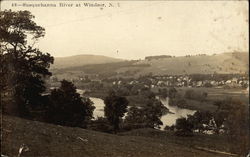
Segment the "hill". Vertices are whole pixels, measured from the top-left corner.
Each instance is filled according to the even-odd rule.
[[[231,73],[244,73],[248,71],[249,64],[248,61],[248,53],[241,53],[237,52],[239,53],[226,53],[210,55],[203,55],[187,56],[166,58],[166,57],[161,58],[157,59],[143,60],[137,63],[138,64],[150,64],[150,67],[146,68],[141,71],[141,73],[148,73],[152,72],[155,74],[176,74],[174,75],[183,74],[207,74],[220,73],[224,74]]]
[[[55,57],[55,59],[54,63],[51,67],[51,69],[66,68],[73,67],[82,66],[90,64],[101,64],[108,63],[119,62],[123,60],[121,59],[120,59],[109,57],[98,55],[75,55],[77,56],[63,57]]]
[[[61,68],[52,70],[54,75],[61,79],[64,78],[68,79],[71,78],[76,78],[83,75],[88,74],[98,74],[102,76],[107,76],[130,77],[135,77],[152,73],[154,75],[172,75],[195,74],[212,74],[216,73],[221,74],[241,74],[248,73],[249,65],[248,59],[250,54],[246,53],[239,53],[226,53],[211,55],[206,55],[184,56],[179,57],[161,56],[153,56],[147,57],[143,60],[123,61],[112,63],[98,64],[94,64],[64,68],[60,67]]]
[[[205,157],[224,157],[228,156],[221,153],[213,153],[196,148],[195,145],[207,147],[210,145],[213,149],[217,149],[216,146],[220,147],[219,150],[226,146],[227,142],[220,143],[224,141],[219,138],[209,138],[200,137],[195,140],[196,138],[189,137],[179,139],[175,137],[171,139],[172,136],[166,136],[166,133],[162,131],[151,129],[138,130],[118,135],[109,134],[78,128],[73,128],[60,126],[34,121],[27,120],[15,117],[3,116],[2,127],[2,154],[9,156],[17,156],[20,146],[25,145],[28,149],[23,152],[21,156],[29,157],[33,156],[40,157],[44,156],[49,157],[101,157],[99,156],[108,157],[153,157],[158,156],[167,157],[165,156],[186,157],[200,156]]]

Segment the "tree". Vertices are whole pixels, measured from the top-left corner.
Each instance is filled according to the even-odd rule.
[[[48,122],[61,125],[75,127],[86,127],[87,122],[91,119],[93,118],[93,111],[95,107],[93,106],[93,102],[88,98],[82,97],[76,92],[76,88],[73,83],[63,80],[59,89],[55,89],[51,91],[50,101],[51,103],[48,107],[48,112],[47,118],[48,116]]]
[[[40,38],[44,36],[45,32],[44,28],[37,25],[33,20],[34,16],[28,11],[19,11],[15,12],[10,10],[0,11],[0,37],[1,49],[0,56],[2,65],[1,66],[1,86],[4,90],[1,90],[1,95],[5,95],[3,110],[4,113],[10,114],[23,117],[30,117],[31,110],[41,109],[46,101],[42,94],[45,91],[44,78],[50,76],[51,74],[48,69],[53,62],[53,58],[47,53],[43,53],[37,49],[33,47],[35,42]],[[28,44],[27,37],[31,38],[34,43],[33,44]]]
[[[137,107],[131,107],[125,119],[125,123],[135,128],[145,127],[154,128],[160,128],[160,125],[163,125],[161,118],[165,111],[165,110],[169,110],[158,100],[154,99],[150,99],[149,101],[148,99],[148,104],[144,107],[139,108]]]
[[[162,115],[164,114],[166,110],[168,110],[159,100],[155,99],[150,99],[152,100],[149,100],[146,106],[143,110],[143,111],[145,115],[145,120],[144,120],[148,127],[154,128],[157,127],[155,128],[160,128],[160,125],[164,125],[163,124],[161,120]]]
[[[127,111],[127,107],[129,102],[128,101],[125,97],[117,96],[113,91],[109,93],[109,94],[104,100],[105,105],[104,110],[105,116],[112,125],[113,125],[114,133],[116,133],[119,128],[120,118],[122,118]]]
[[[128,126],[130,129],[137,128],[145,127],[146,125],[144,120],[145,114],[143,111],[143,109],[138,107],[132,106],[133,107],[129,108],[128,112],[125,118],[125,124],[128,125]]]

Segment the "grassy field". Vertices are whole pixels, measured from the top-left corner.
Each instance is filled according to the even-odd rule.
[[[154,157],[158,156],[167,157],[225,157],[229,155],[201,150],[195,146],[199,146],[208,149],[222,151],[228,151],[228,142],[224,140],[224,137],[212,137],[203,135],[196,138],[192,137],[178,138],[166,132],[152,129],[144,129],[126,132],[116,135],[98,132],[77,128],[66,127],[54,125],[33,121],[25,120],[20,118],[5,116],[3,116],[2,145],[2,154],[7,155],[11,157],[18,156],[18,152],[21,145],[25,145],[28,149],[21,154],[21,156],[30,157],[99,157]]]
[[[231,97],[231,98],[238,99],[248,104],[249,98],[249,96],[245,89],[232,88],[232,89],[214,88],[204,88],[206,87],[198,88],[194,88],[183,87],[179,88],[176,88],[181,95],[183,96],[186,91],[191,89],[198,93],[206,92],[208,94],[207,99],[208,101],[221,100]]]
[[[198,88],[180,87],[176,87],[177,93],[177,98],[180,99],[185,99],[185,100],[187,103],[187,104],[183,106],[179,106],[179,107],[184,108],[195,110],[206,111],[213,111],[217,108],[214,104],[215,101],[219,100],[223,100],[229,98],[238,99],[242,101],[243,103],[248,104],[249,104],[249,96],[245,89],[233,88],[229,89],[217,88],[210,88],[202,87]],[[206,92],[207,94],[207,98],[203,101],[192,99],[187,99],[184,96],[187,90],[193,90],[194,92],[199,94],[200,93]],[[159,88],[155,88],[151,90],[154,92],[157,92]]]
[[[183,95],[186,91],[191,89],[197,92],[206,92],[208,93],[208,97],[206,97],[210,100],[221,99],[223,99],[227,97],[231,97],[240,98],[245,97],[243,98],[248,98],[248,96],[245,89],[235,88],[228,89],[218,88],[208,88],[204,87],[196,88],[182,87],[176,88],[178,91],[179,92]]]

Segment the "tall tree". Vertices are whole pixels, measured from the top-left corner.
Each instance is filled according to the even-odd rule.
[[[88,98],[82,97],[76,92],[76,88],[73,83],[63,80],[59,89],[56,89],[52,90],[50,98],[51,105],[48,108],[48,112],[47,118],[48,116],[48,122],[61,125],[76,127],[86,127],[87,122],[91,119],[93,118],[93,111],[95,107],[93,106],[93,102]]]
[[[150,99],[146,105],[143,109],[143,111],[145,116],[145,120],[144,120],[147,125],[147,127],[154,128],[160,128],[160,125],[163,125],[163,122],[162,124],[161,117],[165,114],[163,113],[167,114],[168,109],[165,107],[164,106],[159,100],[155,99]]]
[[[33,47],[37,40],[45,35],[45,29],[38,25],[33,21],[34,17],[29,11],[16,11],[6,10],[0,12],[0,36],[1,50],[0,55],[1,63],[3,63],[0,68],[1,76],[1,95],[3,103],[3,112],[14,115],[19,116],[26,117],[30,117],[29,112],[34,109],[41,108],[45,102],[45,99],[42,95],[46,88],[45,87],[44,78],[50,76],[51,74],[48,69],[53,62],[53,58],[47,53],[43,53],[37,49]],[[30,45],[30,41],[34,43]],[[28,42],[28,38],[30,39]]]
[[[108,121],[113,125],[114,129],[114,133],[116,133],[119,128],[120,118],[122,118],[127,111],[127,107],[129,102],[128,101],[125,97],[117,96],[114,91],[110,92],[108,96],[106,97],[104,101],[105,105],[104,109],[105,117],[107,117]]]

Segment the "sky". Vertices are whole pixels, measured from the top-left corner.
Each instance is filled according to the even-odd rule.
[[[201,54],[210,54],[239,51],[244,52],[249,52],[248,21],[249,23],[248,10],[248,1],[109,1],[27,1],[15,1],[5,0],[1,2],[1,9],[24,10],[29,10],[35,17],[35,22],[39,25],[45,28],[46,33],[44,38],[40,39],[36,45],[42,52],[49,52],[52,56],[59,57],[69,56],[83,54],[103,55],[117,58],[130,59],[142,59],[146,56],[159,55],[172,55],[177,56]],[[58,7],[38,7],[12,6],[16,4],[21,5],[24,4],[54,4]],[[92,3],[105,4],[106,7],[84,7],[83,3]],[[58,3],[73,4],[73,7],[60,7]],[[75,4],[81,4],[81,7],[76,7]],[[114,7],[108,7],[111,2]]]

